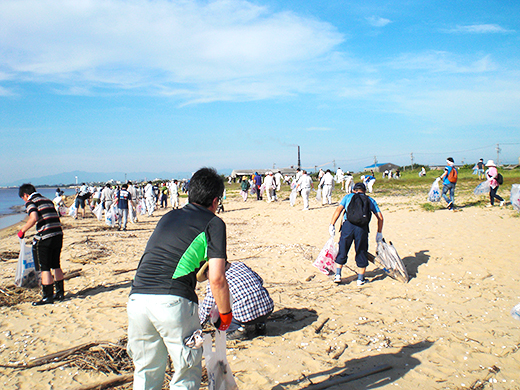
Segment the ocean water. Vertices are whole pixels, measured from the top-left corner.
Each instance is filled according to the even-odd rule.
[[[18,188],[0,188],[0,229],[10,226],[17,223],[26,217],[24,202],[18,195]],[[55,196],[56,188],[37,188],[37,191],[46,197],[52,200]],[[75,189],[62,188],[66,196],[75,194]]]

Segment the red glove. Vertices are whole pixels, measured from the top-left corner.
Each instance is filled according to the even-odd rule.
[[[17,234],[20,239],[23,239],[24,238],[24,234],[25,234],[21,229]]]
[[[229,327],[232,321],[232,312],[230,311],[231,312],[225,314],[219,313],[219,317],[215,324],[214,324],[217,329],[221,331],[226,331]]]

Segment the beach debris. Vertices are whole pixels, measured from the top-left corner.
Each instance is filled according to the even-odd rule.
[[[317,334],[319,334],[322,330],[325,324],[329,321],[329,317],[328,317],[325,319],[316,327],[315,332]]]
[[[0,288],[0,307],[10,307],[19,304],[27,302],[31,302],[40,298],[40,292],[38,288],[22,288],[11,285],[9,286]]]
[[[335,349],[336,353],[332,356],[332,359],[336,360],[340,359],[339,358],[344,352],[348,347],[349,346],[345,343],[344,342],[341,346]]]

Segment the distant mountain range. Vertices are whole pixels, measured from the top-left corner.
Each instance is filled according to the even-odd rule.
[[[104,183],[112,180],[121,182],[130,181],[139,182],[147,180],[164,179],[164,180],[190,178],[193,172],[130,172],[126,173],[122,172],[95,172],[73,171],[64,173],[34,178],[28,178],[6,183],[0,183],[1,187],[16,187],[26,183],[30,183],[36,186],[48,185],[49,186],[59,186],[74,185],[77,183]],[[224,170],[218,172],[229,176],[231,169],[226,169]]]

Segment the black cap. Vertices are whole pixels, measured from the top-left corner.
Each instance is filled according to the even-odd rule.
[[[366,192],[366,187],[363,183],[359,182],[360,183],[356,183],[353,188],[355,190],[363,190],[361,191]]]

